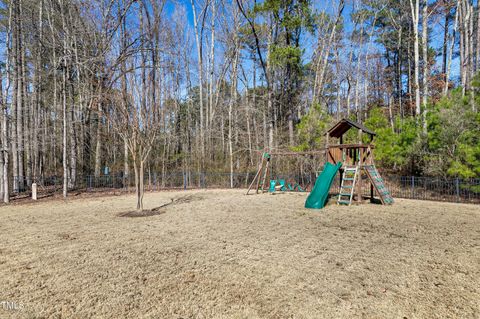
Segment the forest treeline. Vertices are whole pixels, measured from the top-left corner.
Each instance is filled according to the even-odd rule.
[[[341,118],[353,119],[377,131],[375,159],[383,168],[402,173],[441,176],[480,177],[480,76],[480,25],[479,2],[471,0],[336,0],[323,5],[311,0],[190,0],[178,1],[156,0],[2,0],[0,9],[1,29],[0,193],[7,202],[10,193],[29,186],[33,181],[50,176],[64,176],[64,196],[82,175],[104,175],[106,166],[111,171],[134,176],[140,197],[144,172],[199,171],[241,172],[254,169],[261,149],[315,150],[324,147],[323,134],[330,124]]]

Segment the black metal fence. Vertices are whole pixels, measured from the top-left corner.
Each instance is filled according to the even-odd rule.
[[[474,203],[480,203],[480,179],[462,179],[458,178],[450,179],[426,177],[404,176],[384,176],[386,186],[390,189],[394,197],[424,200],[432,200],[453,202]]]
[[[389,189],[393,197],[422,200],[429,200],[466,203],[475,203],[480,204],[480,179],[462,179],[456,178],[450,179],[431,177],[399,176],[388,175],[383,177],[386,185]],[[146,191],[156,191],[170,189],[221,188],[230,188],[232,184],[234,188],[247,188],[255,176],[255,172],[245,173],[221,173],[176,172],[165,174],[146,174],[144,181]],[[91,175],[78,177],[74,180],[69,179],[67,183],[69,191],[86,192],[129,192],[135,189],[133,176],[127,176],[113,174],[109,175],[96,176]],[[32,183],[37,183],[38,197],[60,195],[63,189],[63,177],[58,177],[21,179],[17,177],[11,181],[10,189],[13,196],[30,196]],[[278,174],[274,177],[284,179],[289,183],[298,183],[309,192],[316,179],[315,174],[292,175],[288,174]],[[332,195],[339,192],[339,181],[337,177],[331,189]],[[365,189],[365,195],[369,196],[369,190]]]
[[[144,183],[146,191],[154,191],[170,189],[222,188],[247,188],[256,173],[234,173],[231,177],[231,173],[217,173],[179,172],[164,174],[146,174],[144,177]],[[82,176],[78,176],[74,179],[67,179],[68,191],[96,192],[109,191],[123,191],[127,192],[135,190],[135,181],[133,176],[125,176],[121,174],[113,174],[97,176],[92,175]],[[37,178],[15,177],[11,179],[9,188],[12,195],[27,195],[31,193],[31,187],[32,183],[37,183],[37,194],[62,194],[64,181],[63,177],[53,176],[47,178],[41,177]]]
[[[449,179],[434,177],[400,176],[393,175],[382,175],[385,184],[394,198],[400,198],[420,200],[427,200],[451,202],[464,203],[473,203],[480,204],[480,179],[463,179],[457,178]],[[338,193],[340,189],[339,180],[336,179],[331,189],[331,193]],[[363,196],[370,196],[369,187],[365,187]],[[369,183],[367,179],[363,182]]]

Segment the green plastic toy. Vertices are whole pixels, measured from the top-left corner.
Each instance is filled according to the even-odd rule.
[[[270,180],[270,184],[269,191],[270,192],[272,193],[276,191],[277,185],[278,184],[280,192],[281,191],[286,191],[286,184],[284,179],[279,179],[277,183],[277,180]]]
[[[270,183],[269,192],[273,193],[274,191],[275,193],[275,188],[277,181],[275,180],[270,180]]]

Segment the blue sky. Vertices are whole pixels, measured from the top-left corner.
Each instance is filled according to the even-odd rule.
[[[186,17],[189,27],[193,29],[193,15],[190,0],[167,0],[165,10],[168,14],[172,14],[176,8],[183,7],[186,13]],[[437,50],[441,47],[443,40],[443,20],[431,19],[430,24],[431,29],[430,38],[430,46]],[[332,6],[332,1],[313,1],[315,9],[318,12],[325,11],[330,14],[334,14],[336,9],[336,0]],[[343,13],[344,19],[345,31],[348,33],[352,31],[353,26],[349,17],[352,11],[352,6],[350,1],[346,1],[346,6]],[[303,42],[303,46],[305,50],[304,57],[304,61],[308,61],[311,55],[315,45],[315,39],[306,37]],[[458,77],[459,73],[459,59],[455,58],[452,64],[452,77]],[[0,39],[0,54],[4,57],[5,49],[5,44],[4,39]],[[192,57],[197,58],[194,49],[192,52]],[[438,55],[437,62],[440,62],[441,56]],[[246,68],[251,67],[247,61]],[[476,0],[475,2],[480,1],[480,0]]]
[[[438,19],[430,19],[429,27],[431,28],[430,39],[430,45],[436,49],[441,47],[443,39],[443,20],[438,22]],[[169,0],[165,9],[167,13],[173,13],[176,6],[181,6],[185,8],[187,13],[187,19],[191,27],[193,28],[193,15],[190,0],[174,0],[176,1]],[[332,15],[335,14],[336,6],[336,1],[313,1],[313,5],[315,9],[318,12],[324,11]],[[350,18],[353,8],[351,2],[347,0],[343,14],[344,20],[344,28],[347,33],[351,32],[353,28],[353,24]],[[197,10],[197,14],[199,14],[198,9]],[[431,1],[432,4],[435,1]],[[306,46],[307,50],[308,46]]]
[[[440,52],[443,41],[443,21],[432,17],[429,22],[430,34],[430,46],[439,52]],[[168,13],[172,13],[175,9],[176,6],[183,6],[186,10],[188,22],[191,28],[193,28],[193,17],[190,0],[178,0],[174,1],[169,1],[165,11]],[[337,1],[312,1],[315,10],[318,12],[324,11],[331,15],[335,15],[337,8]],[[347,34],[353,30],[353,24],[350,18],[353,8],[351,1],[347,1],[343,12],[344,22],[344,29]],[[306,36],[303,40],[304,56],[304,61],[308,62],[313,52],[316,43],[315,39],[310,36]],[[459,63],[458,58],[453,59],[451,77],[458,77],[459,73]],[[383,50],[382,47],[375,43],[373,38],[370,47],[370,53],[376,49]],[[437,58],[437,68],[440,65],[442,57],[439,55]],[[247,63],[246,68],[251,66]],[[435,1],[429,0],[431,4]],[[199,10],[197,7],[197,14],[199,14]]]

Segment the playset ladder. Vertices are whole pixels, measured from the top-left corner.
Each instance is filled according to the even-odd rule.
[[[383,180],[375,166],[376,165],[365,165],[364,168],[372,184],[376,190],[379,195],[381,202],[385,205],[389,205],[393,204],[394,201],[389,191],[386,187]]]
[[[356,181],[357,176],[359,169],[356,165],[351,167],[345,167],[343,173],[341,186],[339,196],[338,194],[337,204],[351,205],[353,197]]]

